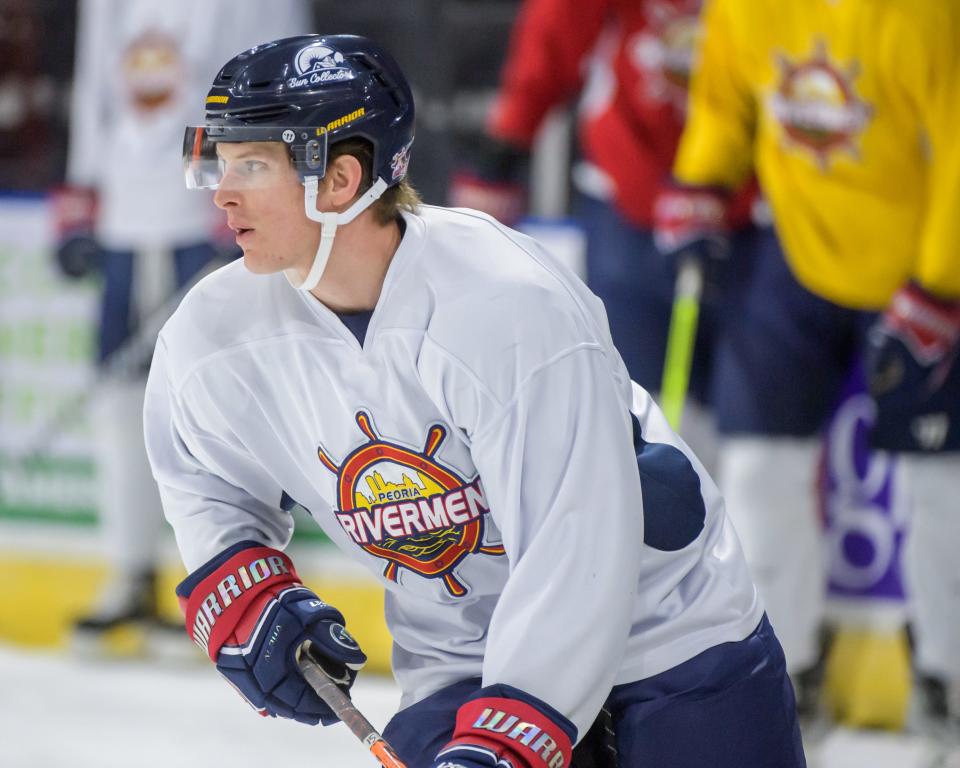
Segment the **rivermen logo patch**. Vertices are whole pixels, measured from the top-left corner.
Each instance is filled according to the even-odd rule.
[[[461,597],[467,594],[467,586],[453,573],[456,567],[468,554],[504,555],[503,545],[483,545],[484,516],[490,511],[479,477],[468,481],[438,463],[434,456],[448,434],[442,425],[430,426],[421,451],[379,439],[368,413],[360,410],[355,416],[357,424],[368,441],[353,451],[338,465],[323,447],[318,447],[318,457],[322,464],[337,476],[337,521],[353,541],[370,554],[386,560],[384,576],[397,582],[399,568],[405,568],[425,577],[441,579],[451,596]]]
[[[827,169],[832,152],[844,151],[856,158],[859,154],[856,141],[872,115],[872,108],[858,96],[853,84],[859,73],[859,65],[853,61],[845,70],[831,63],[824,40],[818,40],[812,55],[805,60],[794,62],[782,54],[778,56],[780,82],[776,90],[768,99],[769,108],[783,129],[786,140],[791,144],[802,147],[812,152],[820,167]]]

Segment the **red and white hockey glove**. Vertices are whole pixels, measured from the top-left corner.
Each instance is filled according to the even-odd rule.
[[[675,257],[685,253],[706,258],[722,258],[727,256],[729,237],[728,215],[729,195],[720,188],[674,184],[667,187],[658,195],[654,205],[654,242],[660,253]]]
[[[876,398],[883,398],[894,407],[905,407],[923,401],[940,388],[955,360],[960,342],[960,300],[946,300],[935,297],[918,285],[910,282],[896,293],[887,309],[878,319],[869,332],[866,359],[869,391]]]
[[[291,561],[283,552],[248,540],[232,546],[190,575],[176,590],[185,612],[187,633],[206,652],[222,674],[261,715],[288,717],[309,724],[338,722],[336,716],[305,681],[298,668],[297,656],[304,643],[346,693],[367,659],[353,638],[346,631],[342,614],[301,584]]]
[[[458,709],[453,739],[439,751],[431,768],[565,768],[571,765],[572,746],[576,739],[577,729],[569,720],[545,703],[511,686],[493,685],[482,689]]]
[[[96,191],[90,188],[70,186],[63,186],[54,189],[50,194],[50,199],[57,238],[56,260],[59,268],[65,276],[75,279],[83,278],[99,267],[100,257],[100,248],[94,237],[94,230],[98,209],[98,200]]]
[[[669,266],[676,274],[683,263],[693,261],[698,267],[703,280],[703,299],[709,301],[720,295],[729,254],[729,195],[720,188],[672,184],[660,193],[654,204],[654,243],[658,251],[667,259]]]
[[[483,137],[472,145],[465,158],[452,177],[448,197],[451,206],[475,209],[489,214],[507,226],[514,226],[526,211],[526,189],[522,179],[528,159],[528,152],[511,144],[493,138]]]

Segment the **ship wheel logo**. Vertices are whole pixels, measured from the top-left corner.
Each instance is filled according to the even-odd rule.
[[[401,567],[425,577],[441,579],[449,595],[461,597],[467,594],[468,587],[453,571],[471,553],[497,556],[505,554],[503,545],[484,545],[484,516],[490,511],[478,476],[470,482],[439,463],[434,457],[448,434],[442,425],[430,426],[421,451],[379,439],[368,412],[360,411],[355,416],[357,425],[368,440],[338,464],[323,447],[318,447],[318,457],[322,464],[337,476],[337,519],[344,531],[365,551],[387,561],[383,575],[396,583]]]
[[[812,152],[821,168],[826,170],[831,152],[844,151],[855,158],[859,156],[856,140],[872,116],[872,108],[858,96],[853,84],[860,71],[855,61],[844,70],[830,62],[825,42],[821,40],[816,43],[813,55],[801,62],[791,62],[785,55],[779,55],[778,62],[781,75],[780,84],[769,99],[770,110],[783,128],[787,140]]]

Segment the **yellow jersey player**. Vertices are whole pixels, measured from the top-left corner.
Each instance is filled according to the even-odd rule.
[[[755,169],[772,210],[774,225],[741,260],[732,290],[729,334],[721,345],[716,396],[719,429],[726,438],[719,470],[728,505],[792,671],[798,672],[814,664],[824,585],[813,493],[818,436],[853,365],[862,358],[877,411],[873,446],[902,453],[912,481],[914,514],[906,557],[916,633],[916,663],[920,672],[937,680],[943,691],[957,690],[960,677],[960,603],[955,556],[960,530],[955,500],[960,487],[960,365],[955,363],[960,333],[960,147],[960,2],[914,3],[903,0],[712,0],[706,5],[701,59],[692,83],[689,116],[674,167],[676,187],[659,201],[658,227],[676,250],[701,249],[722,231],[726,194]]]

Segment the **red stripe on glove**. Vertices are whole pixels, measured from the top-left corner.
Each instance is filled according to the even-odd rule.
[[[496,753],[498,757],[506,757],[518,768],[525,766],[549,768],[560,768],[570,765],[572,750],[571,741],[561,728],[534,707],[516,699],[490,697],[471,700],[458,709],[453,740],[446,745],[443,751],[462,744],[485,747]]]
[[[908,284],[895,294],[883,319],[888,328],[903,340],[913,356],[922,364],[927,365],[938,362],[951,352],[960,339],[960,301],[939,299],[915,284]]]
[[[186,628],[188,634],[215,662],[220,649],[243,618],[247,608],[268,589],[274,594],[286,585],[301,583],[290,559],[281,551],[267,547],[252,547],[238,552],[220,566],[193,589],[186,603]]]

